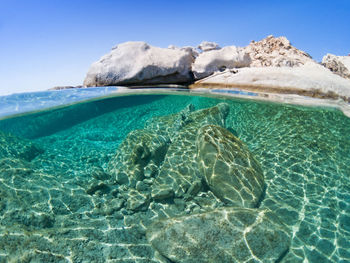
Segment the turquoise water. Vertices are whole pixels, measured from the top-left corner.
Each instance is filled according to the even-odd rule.
[[[176,247],[178,255],[171,255],[153,241],[155,222],[195,215],[238,206],[223,199],[215,186],[203,182],[206,167],[202,167],[201,153],[198,144],[203,143],[197,133],[207,124],[223,127],[242,141],[242,152],[229,160],[225,159],[229,167],[221,170],[224,174],[239,162],[241,166],[252,164],[236,157],[253,155],[260,166],[264,177],[264,186],[258,201],[249,206],[249,215],[266,208],[279,218],[280,224],[289,237],[282,252],[275,251],[275,246],[270,249],[274,254],[269,261],[260,252],[275,239],[281,240],[279,232],[264,243],[259,243],[265,232],[254,232],[255,247],[249,243],[250,249],[246,262],[312,262],[350,262],[350,120],[337,110],[322,108],[310,108],[235,99],[225,99],[178,95],[135,95],[120,97],[111,97],[0,120],[0,262],[191,262],[177,257],[186,248]],[[206,233],[208,241],[223,244],[222,231]],[[226,108],[213,108],[207,111],[197,110],[213,107],[224,101],[229,109],[226,117]],[[228,151],[230,142],[219,142],[220,151]],[[177,245],[169,239],[164,241],[168,248]],[[222,262],[246,261],[226,257]],[[182,192],[185,179],[190,181],[189,186]],[[215,242],[209,238],[219,232]],[[220,155],[210,155],[212,159],[220,159]],[[165,184],[171,185],[171,190],[163,188]],[[200,231],[192,237],[197,240]],[[246,228],[242,233],[250,232]]]

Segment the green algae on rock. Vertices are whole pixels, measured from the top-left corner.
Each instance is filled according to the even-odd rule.
[[[260,165],[244,143],[227,130],[221,127],[212,125],[207,125],[200,128],[197,135],[198,161],[200,170],[204,177],[211,191],[222,201],[233,206],[245,207],[249,208],[256,207],[262,196],[264,188],[264,181],[263,172]]]
[[[180,263],[215,262],[227,263],[234,262],[276,262],[281,256],[287,252],[290,244],[290,235],[288,230],[271,211],[264,209],[232,208],[220,208],[209,212],[189,215],[181,217],[167,219],[153,223],[147,230],[147,238],[154,248],[161,254],[173,262]]]

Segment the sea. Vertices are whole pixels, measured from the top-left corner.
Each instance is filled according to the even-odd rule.
[[[164,93],[158,91],[130,93],[119,87],[91,88],[14,94],[0,97],[0,262],[232,262],[350,262],[350,119],[337,109],[325,107],[308,107],[254,100],[256,94],[249,92],[250,99],[222,95],[198,94],[177,91]],[[252,184],[249,180],[260,180],[261,185]]]

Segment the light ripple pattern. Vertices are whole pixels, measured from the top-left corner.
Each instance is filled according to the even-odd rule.
[[[350,262],[350,119],[338,111],[326,108],[311,108],[224,98],[218,99],[193,96],[167,95],[139,95],[120,97],[110,97],[99,100],[0,120],[0,262],[171,262],[153,248],[146,236],[148,226],[160,219],[166,220],[178,216],[185,216],[224,206],[207,188],[203,187],[191,198],[156,201],[149,196],[139,197],[131,195],[151,191],[152,176],[144,177],[144,184],[138,183],[132,192],[126,185],[116,183],[114,177],[108,173],[108,164],[114,157],[116,151],[131,131],[148,127],[160,117],[180,112],[193,105],[196,110],[215,106],[222,102],[229,104],[229,110],[224,127],[245,143],[260,164],[264,174],[265,192],[258,209],[266,209],[273,212],[286,227],[291,237],[290,248],[278,262]],[[133,197],[137,203],[143,198],[150,203],[144,203],[141,209],[129,210],[128,205]],[[194,163],[195,156],[184,156],[181,161]]]

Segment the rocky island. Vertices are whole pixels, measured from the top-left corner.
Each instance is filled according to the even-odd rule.
[[[279,37],[269,36],[258,42],[253,41],[246,47],[227,46],[222,48],[216,43],[203,41],[197,48],[191,47],[181,47],[170,46],[166,48],[153,47],[144,42],[128,42],[120,44],[114,47],[111,52],[105,55],[98,61],[91,65],[84,82],[84,86],[113,86],[117,85],[132,86],[162,84],[187,84],[191,89],[202,88],[237,88],[262,92],[289,94],[295,94],[312,97],[333,99],[350,102],[350,56],[337,56],[330,54],[325,55],[321,63],[317,63],[305,52],[294,47],[286,37]]]

